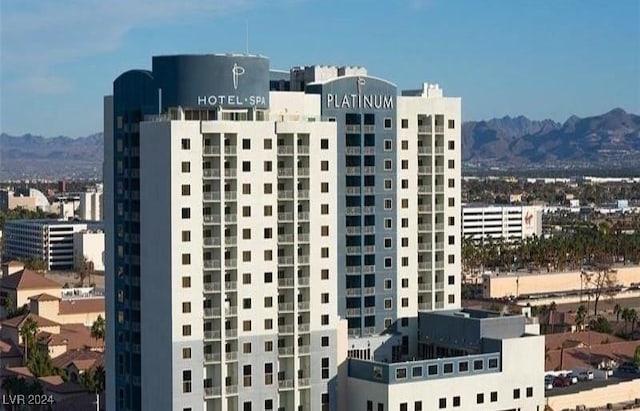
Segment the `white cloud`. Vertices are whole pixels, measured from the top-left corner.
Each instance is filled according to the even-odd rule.
[[[22,88],[37,94],[60,94],[68,92],[72,90],[72,85],[70,81],[62,77],[49,74],[34,74],[12,85],[13,88]]]

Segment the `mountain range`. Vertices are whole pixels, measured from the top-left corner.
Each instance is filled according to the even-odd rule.
[[[640,167],[640,116],[626,112],[622,109],[616,108],[604,114],[582,118],[571,116],[563,124],[550,120],[531,120],[523,116],[464,122],[462,128],[462,157],[466,169],[484,169],[601,168]],[[2,133],[0,137],[0,180],[11,180],[40,178],[44,179],[101,178],[103,143],[102,133],[76,138],[61,136],[49,138],[28,134],[21,136],[12,136]]]

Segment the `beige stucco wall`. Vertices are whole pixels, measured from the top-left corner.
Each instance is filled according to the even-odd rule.
[[[581,290],[581,271],[570,271],[572,272],[528,274],[508,273],[497,275],[488,275],[483,277],[483,294],[485,298],[499,298],[527,294]],[[624,286],[628,286],[632,283],[640,283],[640,266],[630,266],[628,267],[617,267],[616,279],[618,283]],[[586,289],[587,285],[583,283],[582,288]],[[588,287],[592,288],[593,284]]]
[[[18,290],[16,298],[17,306],[20,307],[25,304],[29,304],[29,297],[37,296],[38,295],[44,293],[52,295],[52,296],[61,297],[61,287],[56,287],[54,288],[34,289],[22,290]]]
[[[637,398],[640,398],[640,379],[637,379],[629,381],[610,385],[605,387],[587,390],[572,394],[554,396],[548,398],[548,405],[555,410],[560,410],[569,408],[574,409],[578,405],[584,405],[589,408],[592,407],[604,407],[609,403],[618,403],[622,402],[633,401]]]
[[[97,312],[95,313],[86,313],[74,314],[58,315],[56,321],[62,324],[74,324],[81,323],[88,327],[90,327],[95,321],[99,315],[105,318],[105,312]]]
[[[58,300],[50,301],[33,301],[33,299],[30,303],[31,312],[36,314],[51,321],[58,322],[58,312],[59,302]]]

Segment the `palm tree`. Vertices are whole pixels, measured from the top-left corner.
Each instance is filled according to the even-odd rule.
[[[584,305],[580,305],[577,310],[576,315],[576,325],[578,329],[579,332],[583,329],[587,313],[587,311]]]
[[[638,315],[637,311],[633,308],[629,309],[629,321],[631,321],[631,333],[633,333],[635,328],[636,323],[638,320]]]
[[[19,329],[19,334],[22,338],[22,340],[24,347],[24,362],[26,363],[30,357],[29,356],[36,348],[37,343],[36,338],[38,331],[38,326],[36,321],[31,318],[28,318]]]
[[[103,316],[99,315],[92,325],[91,330],[91,336],[96,339],[100,339],[104,341],[105,337],[105,320],[101,317]]]
[[[613,310],[614,315],[616,315],[616,322],[619,322],[619,318],[621,313],[622,313],[622,309],[620,305],[616,303]]]
[[[624,322],[625,335],[626,333],[627,335],[627,326],[628,322],[630,319],[630,311],[628,308],[624,308],[621,313],[621,316]]]
[[[554,331],[554,322],[553,313],[557,311],[557,307],[555,301],[552,301],[549,307],[549,323],[551,326],[551,332],[553,335]]]

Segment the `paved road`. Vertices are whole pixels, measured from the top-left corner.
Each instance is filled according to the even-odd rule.
[[[554,387],[553,389],[545,391],[545,396],[550,397],[559,395],[572,394],[589,389],[598,388],[634,379],[640,377],[638,375],[620,374],[614,374],[614,376],[610,377],[606,380],[596,380],[580,382],[576,384],[566,387]]]

